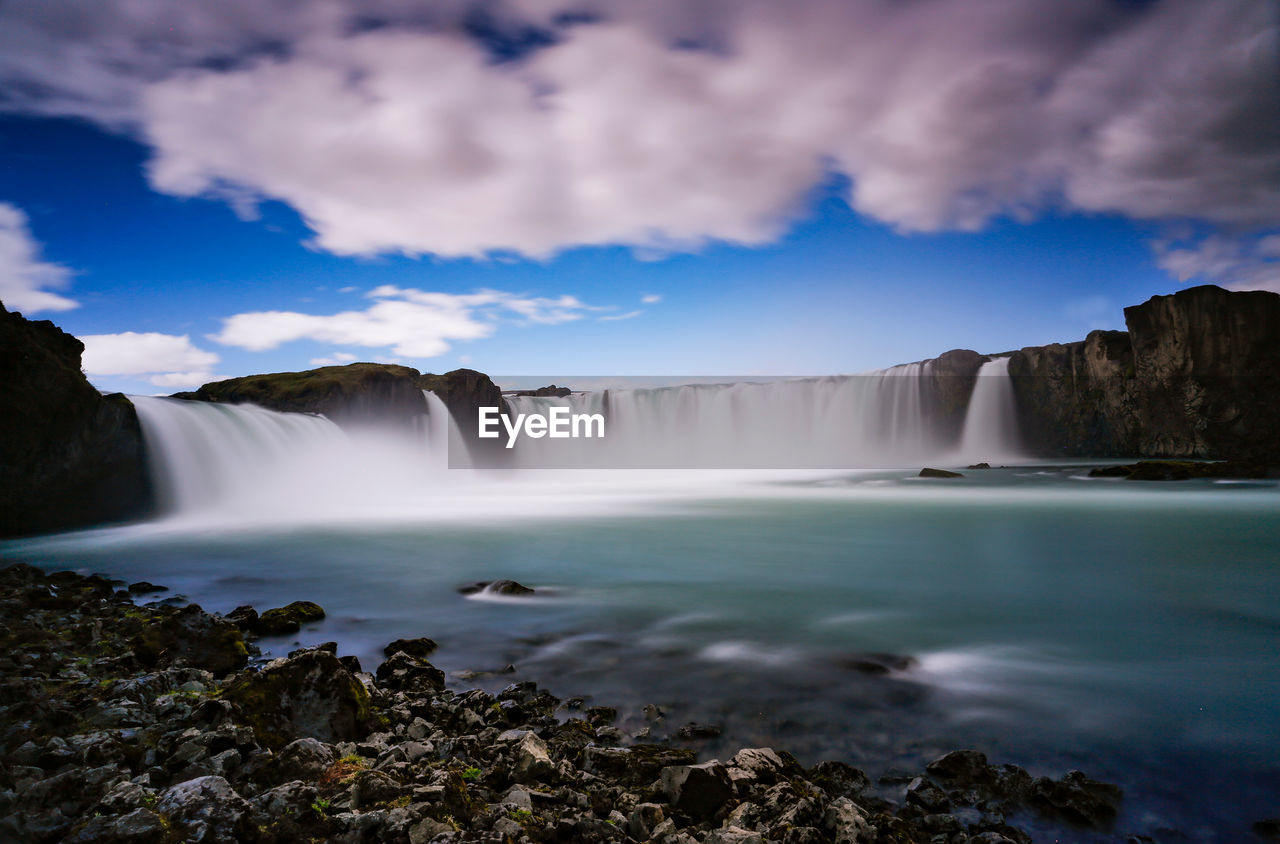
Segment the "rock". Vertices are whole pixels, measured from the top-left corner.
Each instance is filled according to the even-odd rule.
[[[764,839],[759,833],[737,827],[731,826],[711,830],[704,839],[705,844],[764,844]]]
[[[409,844],[428,844],[439,836],[455,832],[453,827],[428,817],[410,828],[409,833]]]
[[[871,786],[871,781],[867,774],[857,768],[838,761],[823,761],[808,771],[808,778],[816,785],[833,797],[859,798]]]
[[[991,467],[989,463],[985,462],[980,462],[975,464],[969,465],[966,468],[970,470],[977,470],[990,469]]]
[[[248,651],[240,631],[235,625],[220,617],[206,613],[197,605],[189,605],[179,610],[166,610],[160,618],[149,623],[132,639],[132,646],[137,659],[146,667],[185,665],[209,671],[219,676],[244,666],[248,658]]]
[[[532,390],[524,390],[513,392],[517,396],[542,397],[553,397],[560,398],[568,396],[573,392],[569,387],[560,387],[554,384],[549,385]]]
[[[681,765],[665,767],[661,771],[661,787],[673,808],[693,818],[700,820],[710,819],[732,796],[733,792],[725,766],[718,762],[713,761],[697,765]]]
[[[956,750],[948,753],[929,763],[926,767],[927,773],[953,788],[990,787],[996,783],[996,773],[989,764],[986,755],[976,750]]]
[[[693,765],[696,761],[696,753],[689,749],[675,748],[654,744],[638,744],[629,747],[619,748],[586,747],[583,752],[584,767],[587,771],[632,785],[647,784],[659,775],[666,766]]]
[[[484,592],[491,594],[514,596],[520,596],[536,594],[534,589],[525,586],[513,580],[500,580],[496,581],[482,581],[458,588],[460,594],[469,595]]]
[[[128,592],[137,595],[148,594],[168,591],[167,587],[156,585],[146,581],[139,581],[128,586]]]
[[[372,722],[369,695],[362,683],[348,672],[334,655],[325,651],[306,651],[293,658],[271,662],[260,671],[242,676],[227,688],[224,698],[238,706],[253,727],[258,740],[269,748],[281,748],[298,737],[313,737],[328,743],[361,739],[369,733]]]
[[[300,631],[301,625],[325,618],[325,612],[319,605],[309,601],[295,601],[286,606],[267,610],[260,615],[255,630],[258,634],[266,636],[277,636]]]
[[[858,653],[841,657],[837,663],[843,668],[873,675],[886,675],[893,671],[904,671],[916,665],[916,660],[911,657],[885,653]]]
[[[259,615],[253,607],[248,605],[238,606],[223,617],[234,624],[243,632],[251,632],[255,631],[258,625]]]
[[[728,762],[730,768],[741,770],[753,780],[767,785],[775,783],[779,778],[787,774],[796,775],[798,766],[788,753],[786,759],[772,748],[763,748],[746,748],[738,751]]]
[[[676,738],[683,740],[697,740],[715,738],[721,735],[723,728],[717,725],[703,724],[689,722],[678,729],[676,733]]]
[[[332,766],[336,759],[334,751],[324,743],[313,737],[308,736],[291,742],[283,747],[275,757],[275,766],[282,780],[299,780],[313,783]]]
[[[1117,786],[1092,780],[1079,771],[1070,771],[1058,782],[1044,777],[1036,779],[1032,784],[1028,801],[1032,807],[1044,815],[1060,818],[1077,825],[1104,830],[1114,822],[1124,793]]]
[[[82,343],[47,321],[29,321],[18,313],[11,313],[0,304],[0,409],[0,519],[0,536],[16,536],[142,517],[153,509],[153,499],[137,414],[132,404],[122,395],[103,396],[91,385],[81,370]]]
[[[171,787],[160,793],[156,811],[170,822],[188,841],[232,844],[247,839],[251,831],[249,820],[250,805],[221,776],[203,776]]]
[[[906,803],[920,807],[930,813],[946,812],[950,807],[950,802],[946,794],[929,780],[918,776],[909,783],[906,792]]]
[[[632,811],[628,818],[627,829],[632,838],[638,841],[647,841],[653,836],[653,831],[666,819],[661,805],[654,803],[640,803]]]
[[[352,803],[355,808],[365,809],[392,801],[404,794],[408,793],[408,789],[396,780],[383,772],[375,770],[362,770],[354,777]]]
[[[847,797],[841,796],[831,801],[824,814],[823,827],[832,834],[835,844],[856,844],[872,839],[873,832],[863,812]]]
[[[386,646],[383,650],[384,656],[390,657],[397,653],[404,653],[420,659],[426,659],[437,649],[437,645],[432,639],[424,637],[410,639],[397,639]]]
[[[955,478],[964,477],[962,473],[946,470],[926,467],[919,471],[918,477],[927,478]]]
[[[393,690],[441,690],[446,686],[444,673],[425,660],[412,656],[399,650],[377,668],[376,677],[379,683]]]
[[[554,767],[546,744],[533,732],[527,732],[515,746],[513,753],[515,761],[512,774],[515,781],[523,783],[533,783],[546,776]]]
[[[85,825],[63,840],[63,844],[166,844],[170,839],[167,824],[152,810],[139,808],[122,815],[94,817]],[[218,840],[214,838],[205,838],[209,841]]]

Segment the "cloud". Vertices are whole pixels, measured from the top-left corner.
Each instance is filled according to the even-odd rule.
[[[84,370],[89,376],[131,376],[140,377],[157,386],[168,387],[194,386],[228,377],[214,374],[211,368],[221,360],[217,354],[200,349],[193,344],[188,335],[126,332],[115,334],[87,335],[78,337],[85,347],[82,359]]]
[[[607,321],[618,321],[630,319],[637,317],[645,312],[642,310],[635,310],[622,314],[601,316],[596,319],[601,322]]]
[[[656,304],[662,301],[663,296],[656,294],[646,294],[641,297],[641,302],[644,304]]]
[[[155,148],[147,173],[155,189],[180,196],[220,196],[243,210],[261,199],[283,200],[302,213],[319,248],[340,254],[547,255],[581,244],[628,244],[644,255],[695,249],[712,240],[757,245],[773,241],[807,211],[812,190],[836,172],[848,177],[848,200],[855,210],[902,231],[978,230],[996,218],[1029,219],[1048,210],[1112,213],[1161,222],[1190,219],[1249,236],[1280,219],[1280,77],[1276,64],[1280,33],[1271,0],[1164,0],[1143,4],[1103,0],[934,0],[928,3],[809,0],[691,4],[686,1],[526,0],[432,3],[428,11],[393,2],[168,4],[157,0],[105,0],[86,10],[61,1],[6,8],[0,31],[0,105],[19,112],[73,114],[135,130]],[[475,34],[478,9],[485,12],[484,38]]]
[[[46,288],[60,289],[69,285],[72,274],[68,268],[41,260],[39,245],[31,235],[26,214],[20,208],[8,203],[0,202],[0,299],[9,309],[28,312],[51,311],[63,311],[80,307],[78,302],[50,291]]]
[[[224,319],[222,330],[209,338],[220,343],[256,351],[268,350],[294,340],[307,339],[336,344],[390,349],[393,354],[410,358],[434,357],[449,350],[451,341],[479,339],[491,335],[499,323],[555,325],[580,319],[588,312],[601,310],[568,295],[555,298],[526,297],[502,291],[482,290],[469,294],[450,294],[386,286],[376,288],[365,295],[376,302],[364,310],[321,315],[282,311],[241,313]]]

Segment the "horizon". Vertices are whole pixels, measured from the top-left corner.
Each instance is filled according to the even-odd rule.
[[[212,11],[155,3],[132,15],[112,1],[86,10],[69,3],[5,6],[0,21],[0,298],[9,310],[53,322],[85,342],[84,370],[101,390],[166,395],[218,379],[360,361],[404,364],[428,373],[470,368],[512,381],[516,372],[582,372],[581,379],[732,372],[767,379],[867,372],[965,347],[988,355],[1124,327],[1122,308],[1199,284],[1280,292],[1280,22],[1266,0],[1053,3],[1000,0],[889,8],[877,3],[704,6],[594,2],[458,2],[413,12],[348,3],[285,12],[239,1]]]

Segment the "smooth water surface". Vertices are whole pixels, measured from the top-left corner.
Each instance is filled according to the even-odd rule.
[[[994,759],[1056,776],[1073,767],[1126,788],[1126,807],[1118,832],[1149,832],[1170,825],[1203,840],[1237,840],[1255,820],[1280,814],[1280,517],[1280,489],[1269,483],[1148,483],[1086,479],[1078,467],[1032,467],[969,472],[962,480],[921,480],[912,471],[800,476],[692,472],[683,481],[670,473],[486,473],[380,523],[185,519],[3,543],[0,554],[9,559],[159,582],[214,611],[249,603],[261,609],[302,598],[322,603],[330,617],[292,639],[261,642],[274,653],[335,638],[371,670],[392,638],[428,635],[441,644],[432,661],[448,672],[516,670],[454,683],[498,688],[516,679],[534,679],[559,696],[584,695],[621,708],[627,729],[641,728],[640,707],[653,702],[666,711],[667,730],[691,720],[724,724],[727,732],[705,756],[749,744],[778,744],[810,761],[839,758],[878,774],[894,766],[914,768],[949,748],[977,745]],[[525,599],[468,599],[458,586],[498,578],[513,578],[547,594]],[[881,677],[850,668],[849,661],[880,653],[914,657],[915,664]]]

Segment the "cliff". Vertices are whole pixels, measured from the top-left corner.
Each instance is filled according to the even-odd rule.
[[[140,428],[133,405],[121,395],[103,396],[87,380],[80,369],[83,344],[48,321],[31,321],[0,306],[0,537],[36,533],[141,517],[151,509],[152,497],[144,460]]]
[[[1012,355],[1009,368],[1024,438],[1034,454],[1045,456],[1135,456],[1262,460],[1280,459],[1280,298],[1278,294],[1266,292],[1230,292],[1214,286],[1199,286],[1124,309],[1128,332],[1094,331],[1082,342],[1023,348]]]
[[[418,386],[422,389],[431,391],[442,399],[463,436],[477,465],[486,466],[504,460],[507,456],[501,445],[500,439],[478,439],[479,407],[498,407],[503,414],[508,410],[499,388],[486,374],[468,369],[457,369],[441,375],[425,374],[418,379]]]

